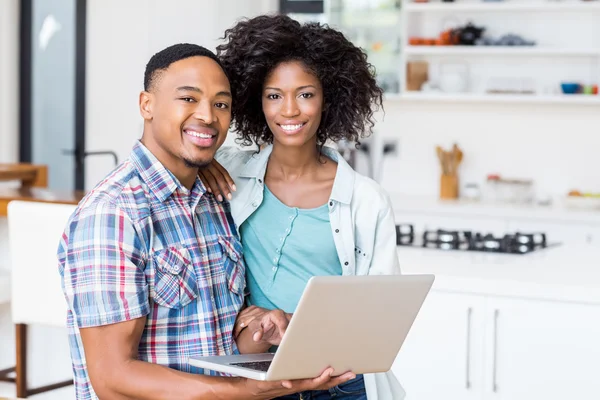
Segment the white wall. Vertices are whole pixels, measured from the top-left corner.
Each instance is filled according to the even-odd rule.
[[[5,162],[15,162],[18,158],[18,69],[19,2],[18,0],[2,0],[0,3],[0,163]]]
[[[161,0],[88,0],[88,6],[86,136],[86,150],[113,150],[118,154],[120,162],[127,157],[135,140],[141,137],[143,124],[138,109],[138,96],[143,87],[144,68],[152,54],[174,43],[187,42],[196,43],[214,50],[225,29],[234,24],[239,17],[272,12],[277,9],[278,0],[264,0],[242,1],[232,0],[208,1],[186,0],[165,1]],[[88,158],[86,166],[86,187],[91,188],[111,170],[113,166],[111,158]]]
[[[425,103],[386,102],[386,114],[383,122],[377,126],[377,131],[384,139],[395,138],[399,140],[399,156],[384,159],[381,182],[388,191],[412,194],[437,195],[439,188],[439,168],[434,147],[438,144],[449,148],[455,140],[464,150],[464,160],[459,172],[462,183],[471,182],[483,184],[487,173],[498,173],[507,177],[529,178],[534,180],[539,193],[563,195],[573,188],[588,191],[600,192],[600,136],[597,131],[600,124],[600,110],[598,106],[535,105],[518,104],[514,105]]]

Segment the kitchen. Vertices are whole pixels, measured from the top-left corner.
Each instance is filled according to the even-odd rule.
[[[400,235],[398,254],[404,273],[433,272],[437,277],[435,287],[394,366],[411,399],[522,398],[597,398],[600,390],[596,381],[600,351],[595,339],[600,332],[599,265],[600,252],[599,161],[600,138],[593,131],[600,121],[598,98],[592,87],[600,82],[599,2],[568,0],[544,3],[521,1],[480,2],[459,0],[452,2],[408,3],[398,11],[377,14],[401,37],[399,55],[384,55],[385,45],[372,59],[380,71],[396,62],[399,79],[387,78],[389,91],[384,102],[385,114],[378,114],[374,137],[364,142],[371,151],[356,153],[356,169],[377,179],[391,195]],[[215,16],[198,32],[189,32],[181,18],[194,22],[199,9],[197,1],[180,1],[176,10],[167,2],[139,0],[126,2],[88,0],[85,143],[87,152],[111,151],[122,161],[142,129],[134,100],[139,90],[139,74],[151,52],[172,42],[188,40],[214,46],[218,35],[237,18],[277,10],[279,1],[244,2],[243,6],[231,0],[203,6],[201,12]],[[0,87],[9,88],[0,94],[0,163],[19,162],[18,104],[11,95],[17,96],[17,66],[0,61]],[[60,329],[31,327],[30,386],[43,385],[69,377],[68,355],[57,356],[42,342],[45,337],[60,338]],[[432,45],[409,37],[432,40],[451,27],[465,27],[470,20],[478,27],[485,26],[493,39],[514,32],[538,46],[485,48]],[[0,5],[0,60],[18,60],[18,25],[19,1],[11,0]],[[0,370],[14,365],[14,336],[9,303],[0,303]],[[436,148],[451,152],[455,142],[462,152],[462,161],[455,168],[456,184],[441,200],[443,167]],[[547,245],[525,246],[525,254],[497,254],[503,240],[483,240],[488,233],[496,239],[516,233],[532,234],[539,244],[544,236]],[[112,156],[85,159],[85,188],[100,180],[114,164]],[[424,86],[422,69],[415,82],[406,70],[429,62],[427,92],[405,91],[409,83]],[[487,84],[514,86],[516,79],[529,92],[533,86],[537,93],[488,93]],[[62,181],[54,176],[52,165],[66,162],[63,155],[37,160],[49,165],[49,186],[61,189]],[[5,221],[0,221],[0,267],[10,270],[6,257],[8,247]],[[70,387],[31,397],[43,399],[73,399]],[[464,232],[480,233],[478,245],[490,251],[470,251]],[[579,82],[581,94],[563,94],[561,83]],[[151,31],[143,22],[162,17],[165,29]],[[15,397],[14,384],[0,383],[0,396]],[[442,83],[440,69],[449,66],[459,71]],[[421,247],[425,230],[431,242]],[[409,239],[412,224],[413,245],[402,244]],[[134,32],[124,33],[131,26],[140,26]],[[370,1],[354,1],[362,8]],[[121,88],[121,94],[115,97],[114,86]],[[438,228],[450,233],[437,235]],[[54,365],[51,380],[47,371]]]

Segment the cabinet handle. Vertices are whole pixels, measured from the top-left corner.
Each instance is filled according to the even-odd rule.
[[[493,347],[493,369],[492,373],[493,373],[492,389],[494,393],[498,391],[497,378],[497,355],[498,333],[498,323],[499,311],[497,308],[494,312]]]
[[[467,311],[467,316],[466,347],[466,380],[465,384],[467,390],[471,388],[470,375],[470,369],[471,347],[471,323],[472,309],[470,306]]]

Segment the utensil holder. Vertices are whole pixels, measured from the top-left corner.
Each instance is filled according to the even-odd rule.
[[[448,175],[442,174],[440,181],[440,199],[457,199],[459,194],[458,175]]]

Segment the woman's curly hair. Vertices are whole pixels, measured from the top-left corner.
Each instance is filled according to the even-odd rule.
[[[285,15],[264,15],[249,19],[241,20],[232,28],[226,30],[223,38],[227,42],[217,47],[217,54],[229,76],[234,99],[232,108],[233,128],[240,136],[242,145],[272,143],[273,135],[269,129],[262,110],[262,92],[264,83],[269,73],[282,62],[300,61],[320,80],[323,90],[323,111],[320,125],[317,131],[317,144],[322,145],[328,140],[336,142],[343,139],[353,142],[370,135],[374,124],[373,115],[382,105],[383,90],[376,83],[374,67],[368,62],[365,52],[353,44],[340,32],[325,25],[313,22],[302,24]]]

